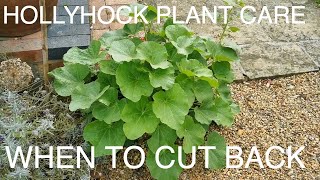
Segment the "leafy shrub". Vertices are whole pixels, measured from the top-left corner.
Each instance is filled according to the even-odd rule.
[[[224,167],[225,140],[217,133],[210,134],[205,143],[205,136],[209,126],[212,122],[222,126],[231,126],[233,122],[233,117],[238,110],[237,106],[232,101],[228,84],[232,82],[234,78],[230,63],[238,60],[237,53],[232,49],[221,45],[210,38],[197,36],[185,26],[172,24],[172,19],[168,18],[162,27],[158,27],[151,23],[155,20],[155,8],[150,6],[145,15],[150,23],[127,24],[122,29],[105,33],[99,41],[93,41],[87,49],[72,48],[64,56],[65,66],[55,70],[50,73],[54,78],[54,87],[59,96],[71,97],[70,110],[75,111],[80,110],[96,119],[85,127],[84,138],[95,146],[95,156],[111,155],[111,151],[105,150],[104,146],[123,146],[127,139],[135,140],[146,134],[151,135],[148,144],[149,150],[147,160],[147,165],[153,177],[158,179],[177,178],[183,169],[176,163],[172,168],[164,170],[156,166],[154,155],[159,146],[168,145],[177,150],[176,140],[181,138],[185,155],[191,153],[192,146],[209,145],[214,145],[218,147],[218,151],[213,151],[209,157],[215,159],[211,161],[210,167],[215,169]],[[164,151],[161,155],[161,161],[166,162],[171,159],[177,159],[177,154],[172,154],[168,151]]]

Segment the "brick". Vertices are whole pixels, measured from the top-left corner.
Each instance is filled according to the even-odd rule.
[[[137,3],[137,0],[105,0],[105,4],[108,5],[117,5],[128,4]]]
[[[92,30],[91,39],[94,40],[98,40],[102,35],[108,31],[109,30]]]
[[[89,3],[90,1],[89,6],[90,11],[92,8],[92,6],[95,6],[97,12],[99,8],[105,5],[105,1],[103,0],[90,0]]]
[[[123,28],[124,25],[119,23],[120,22],[114,22],[110,24],[110,30],[115,30]]]
[[[91,25],[93,25],[93,29],[96,30],[106,30],[110,28],[110,25],[108,24],[102,24],[98,19],[96,15],[96,22]],[[108,14],[106,13],[108,12],[102,12],[101,15],[101,19],[105,21],[109,21],[110,18]]]

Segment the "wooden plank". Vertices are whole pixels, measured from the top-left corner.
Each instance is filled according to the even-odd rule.
[[[11,39],[3,41],[0,41],[0,53],[21,52],[26,51],[31,51],[38,50],[42,49],[42,40],[41,38],[37,38],[35,39]]]
[[[48,59],[48,29],[46,24],[41,24],[41,31],[43,35],[42,38],[42,53],[43,71],[43,76],[45,85],[49,85],[49,81],[48,74],[49,70]],[[46,3],[45,0],[39,0],[39,3],[40,7],[46,7]],[[43,18],[46,19],[47,19],[46,13],[46,9],[44,8]]]
[[[34,50],[32,51],[28,51],[14,52],[10,52],[5,54],[9,57],[18,58],[19,58],[23,61],[28,63],[37,62],[37,61],[41,62],[42,60],[42,50]]]

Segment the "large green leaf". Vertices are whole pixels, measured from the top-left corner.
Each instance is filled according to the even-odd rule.
[[[121,99],[123,100],[117,101],[109,106],[106,105],[102,103],[97,103],[92,105],[92,113],[95,118],[101,121],[103,121],[109,124],[120,120],[121,118],[121,112],[123,109],[126,103],[126,101],[125,99]]]
[[[170,65],[171,64],[167,61],[168,55],[166,49],[164,46],[155,42],[149,41],[151,42],[144,42],[139,45],[136,50],[137,50],[138,56],[140,59],[145,60],[150,63],[151,66],[155,69],[162,68],[160,69],[165,69],[169,67]]]
[[[178,51],[175,46],[171,43],[166,43],[165,46],[167,50],[169,57],[168,55],[168,59],[171,63],[172,61],[175,66],[175,63],[180,62],[182,59],[186,59],[186,56],[178,53]]]
[[[215,105],[213,100],[208,100],[203,102],[202,102],[200,107],[196,107],[194,111],[195,113],[195,119],[202,124],[210,125],[210,124],[213,120],[215,117],[214,105]]]
[[[111,45],[109,51],[109,53],[115,61],[120,62],[124,62],[124,61],[128,62],[131,61],[136,58],[136,47],[134,43],[131,40],[127,39],[122,39],[124,40],[114,41]]]
[[[148,10],[145,16],[148,22],[155,20],[156,17],[157,19],[157,14],[158,14],[157,12],[157,8],[153,6],[148,6]]]
[[[229,103],[233,102],[233,100],[231,96],[231,91],[229,85],[227,83],[223,82],[224,83],[220,83],[218,88],[217,91],[220,97],[221,98],[225,101],[227,102],[231,102]]]
[[[211,86],[216,88],[219,85],[218,80],[213,77],[213,72],[204,65],[197,60],[193,59],[189,60],[183,59],[178,64],[179,71],[184,74],[185,74],[190,77],[197,77],[200,79],[207,81]]]
[[[187,152],[187,154],[192,152],[192,146],[199,146],[204,144],[204,137],[206,133],[205,129],[203,128],[201,124],[195,123],[192,117],[188,116],[187,116],[183,125],[180,126],[178,130],[177,128],[177,134],[179,138],[183,138],[183,149],[186,154]]]
[[[158,166],[155,160],[155,154],[149,151],[147,157],[146,162],[148,169],[149,169],[152,176],[153,177],[158,180],[174,180],[178,179],[183,170],[178,163],[178,157],[177,148],[178,147],[174,146],[172,147],[176,153],[172,153],[168,150],[163,150],[160,154],[159,161],[160,161],[162,165],[169,165],[173,159],[175,161],[173,166],[171,168],[167,169],[163,169]],[[182,153],[182,158],[184,164],[185,162],[185,155],[186,154]]]
[[[222,98],[216,98],[215,100],[215,104],[213,108],[213,111],[215,115],[213,120],[219,125],[226,126],[230,126],[233,124],[234,120],[235,110],[234,112],[229,103],[229,102],[224,101]]]
[[[110,48],[110,47],[113,42],[121,40],[126,39],[128,38],[126,33],[125,33],[123,29],[119,29],[121,30],[109,31],[102,35],[103,36],[99,39],[102,45],[102,47],[107,48],[107,49]]]
[[[237,53],[231,48],[225,47],[222,46],[222,45],[209,40],[209,41],[206,42],[206,46],[208,50],[211,55],[215,60],[216,61],[228,61],[230,62],[239,60]]]
[[[147,142],[149,149],[150,150],[154,153],[156,153],[157,149],[161,147],[162,146],[173,146],[177,138],[177,136],[175,130],[171,129],[171,128],[164,124],[160,124],[156,130],[152,135],[151,137]]]
[[[193,43],[195,40],[195,38],[193,38],[186,36],[182,36],[178,37],[177,41],[172,41],[172,43],[176,48],[178,53],[183,55],[187,55],[191,54],[194,50]]]
[[[234,79],[234,74],[232,72],[230,63],[226,61],[222,61],[220,62],[216,62],[212,65],[212,69],[216,78],[222,81],[224,81],[228,83],[231,83]]]
[[[166,90],[170,89],[173,85],[175,80],[174,69],[172,66],[166,69],[156,69],[150,72],[149,75],[151,85],[155,88],[161,87]]]
[[[99,61],[106,60],[106,55],[108,54],[104,51],[100,51],[101,45],[102,44],[98,41],[92,41],[90,45],[87,49],[80,49],[76,47],[72,48],[65,54],[63,58],[65,62],[76,63],[86,65],[93,65],[99,62]]]
[[[130,101],[126,104],[123,110],[121,115],[121,119],[125,122],[123,129],[125,134],[128,139],[133,140],[134,140],[140,137],[145,133],[153,133],[156,129],[160,121],[155,115],[152,109],[152,105],[145,96],[140,101],[135,103]]]
[[[165,32],[166,35],[169,39],[171,41],[177,42],[177,39],[182,36],[192,37],[190,36],[194,33],[190,32],[190,31],[186,26],[178,25],[170,25],[166,27]]]
[[[99,63],[100,67],[100,71],[106,74],[111,75],[116,75],[116,71],[119,64],[112,60],[105,60],[107,61],[102,61]]]
[[[191,57],[188,59],[197,59],[204,63],[204,61],[206,65],[207,63],[207,59],[211,58],[210,57],[210,53],[208,53],[206,45],[206,40],[203,38],[197,37],[195,42],[193,43],[194,49],[197,52],[202,56],[197,58],[192,57],[192,55],[188,56]],[[200,59],[204,58],[203,59],[203,60]]]
[[[212,71],[202,64],[197,60],[194,59],[188,60],[185,59],[178,63],[179,70],[183,73],[190,77],[192,76],[201,77],[212,77],[213,75]]]
[[[176,84],[177,82],[186,93],[188,97],[188,100],[189,106],[192,106],[195,100],[195,96],[193,91],[194,85],[194,81],[184,74],[179,74],[176,78]]]
[[[208,82],[203,80],[199,80],[195,82],[194,83],[193,90],[197,100],[200,102],[202,102],[208,100],[212,100],[214,96],[214,94],[212,88]]]
[[[143,30],[144,24],[141,22],[136,23],[138,24],[125,24],[123,28],[124,31],[128,34],[134,35]]]
[[[117,88],[118,86],[116,82],[116,77],[112,75],[110,75],[100,72],[99,74],[98,72],[97,79],[96,81],[99,82],[101,87],[103,87],[100,89],[104,89],[102,88],[108,86]]]
[[[90,71],[88,67],[84,65],[78,64],[68,64],[63,67],[56,69],[53,71],[49,73],[49,74],[55,78],[55,80],[53,84],[55,91],[61,96],[70,96],[76,87],[84,83],[84,80],[88,75]]]
[[[154,100],[153,106],[153,110],[157,117],[160,118],[161,122],[165,124],[174,129],[178,129],[184,122],[185,117],[188,113],[191,106],[189,105],[188,96],[180,86],[179,84],[175,84],[172,88],[165,92],[162,91],[158,92],[153,96]]]
[[[92,104],[102,96],[109,87],[110,86],[105,87],[100,93],[100,84],[97,82],[92,82],[88,84],[82,84],[76,87],[71,96],[71,101],[69,106],[69,110],[74,111],[82,109],[86,109],[90,108]]]
[[[225,167],[226,165],[226,143],[224,137],[219,135],[217,132],[213,132],[209,134],[207,138],[206,146],[216,146],[216,149],[214,150],[210,150],[209,153],[209,168],[214,169],[221,169]]]
[[[153,93],[153,88],[149,80],[149,76],[147,72],[139,71],[140,67],[141,68],[140,64],[137,64],[132,62],[130,63],[124,63],[120,65],[119,66],[116,73],[116,79],[117,83],[120,87],[120,89],[123,95],[130,100],[134,102],[136,102],[140,100],[141,96],[149,96]]]
[[[90,123],[85,127],[84,131],[83,136],[85,140],[90,142],[95,148],[95,156],[97,157],[107,155],[111,155],[113,151],[109,150],[105,150],[105,146],[123,146],[125,142],[126,138],[123,132],[123,124],[121,121],[114,123],[111,125],[104,123],[106,122],[100,121],[95,121]]]
[[[102,96],[98,99],[98,101],[106,105],[107,106],[108,106],[113,103],[115,103],[118,99],[118,90],[116,88],[112,87],[110,87],[110,88],[106,90]]]

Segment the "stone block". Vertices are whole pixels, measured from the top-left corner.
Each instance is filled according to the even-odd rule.
[[[70,25],[70,17],[68,16],[57,16],[57,21],[64,21],[65,23],[65,25]],[[81,23],[81,16],[79,15],[75,15],[73,19],[73,24],[79,24],[83,24],[83,23]],[[84,17],[84,25],[85,24],[89,24],[89,17],[85,16],[87,17]],[[55,24],[53,25],[57,25],[59,24]]]
[[[254,24],[248,25],[237,22],[233,25],[241,29],[237,32],[233,32],[229,33],[229,38],[238,44],[250,44],[258,42],[271,42],[272,40],[268,35],[268,34],[260,24]]]
[[[319,40],[320,38],[320,28],[319,30],[320,20],[319,16],[320,14],[320,8],[317,8],[313,6],[307,5],[309,6],[306,6],[304,11],[298,12],[303,13],[304,13],[304,17],[297,19],[304,22],[305,20],[305,24],[287,24],[283,18],[279,19],[279,23],[277,24],[271,24],[264,22],[263,21],[262,26],[266,33],[271,37],[273,41],[292,42],[304,41],[309,40]]]
[[[88,46],[90,43],[90,34],[88,35],[80,35],[66,36],[62,36],[52,37],[48,39],[48,45],[49,49],[60,48],[69,47],[73,47]]]
[[[48,37],[63,36],[85,35],[89,35],[90,33],[90,25],[88,24],[81,24],[79,25],[54,25],[49,27],[48,30]]]
[[[65,6],[58,6],[57,9],[57,16],[69,16],[67,12],[64,7]],[[71,13],[72,12],[73,12],[77,6],[67,6]],[[81,8],[79,7],[75,14],[78,15],[82,14],[81,13]],[[83,6],[84,8],[84,12],[87,13],[88,13],[88,6]]]
[[[316,40],[318,41],[309,41],[301,42],[299,43],[312,58],[314,58],[314,60],[320,68],[320,40]]]
[[[84,5],[88,5],[88,0],[63,0],[59,0],[58,3],[58,5],[65,6],[72,6],[70,5],[77,6]],[[89,1],[93,1],[91,0],[89,0]]]
[[[240,63],[240,61],[236,61],[238,62],[235,62],[231,64],[232,66],[233,71],[235,78],[235,80],[240,81],[245,80],[244,73],[243,69]]]
[[[242,52],[240,56],[241,61],[240,62],[244,70],[245,75],[247,75],[251,79],[264,77],[268,77],[291,74],[308,72],[318,70],[318,68],[311,57],[298,45],[295,43],[279,43],[272,42],[268,43],[258,43],[247,45],[242,47]]]

